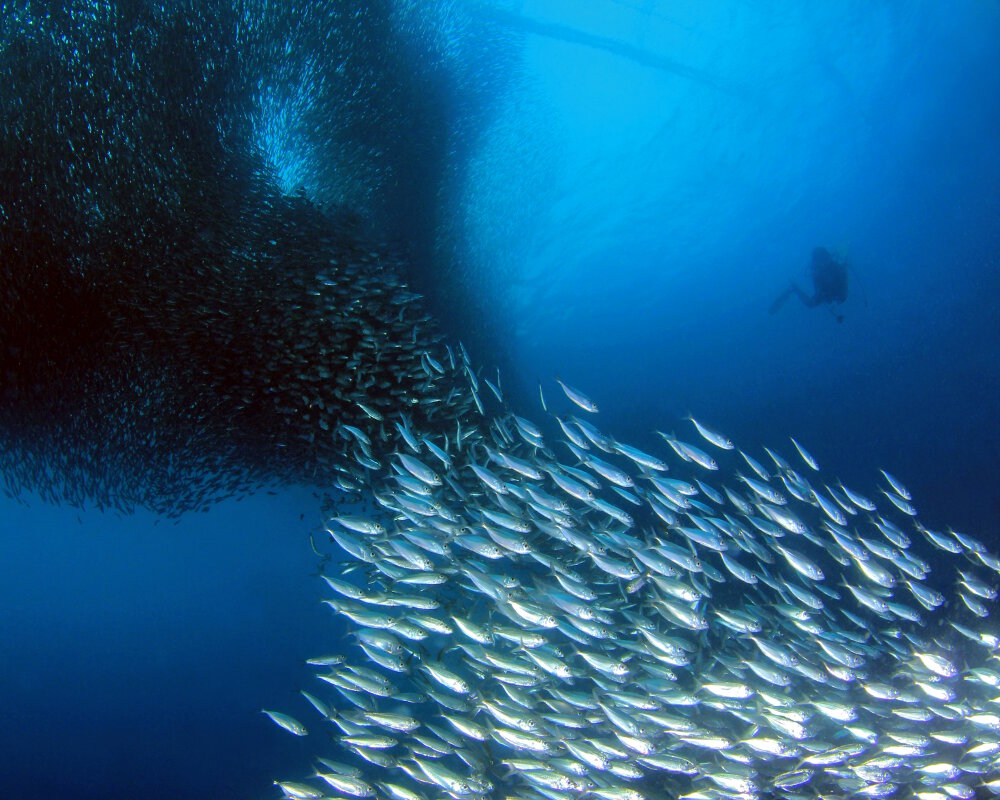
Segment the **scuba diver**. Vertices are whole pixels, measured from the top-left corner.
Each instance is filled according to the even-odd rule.
[[[804,305],[811,308],[821,305],[831,305],[831,310],[838,323],[843,322],[843,315],[833,310],[832,304],[841,304],[846,301],[848,284],[846,262],[834,257],[826,247],[815,247],[812,254],[811,271],[813,286],[813,296],[807,295],[794,281],[778,296],[769,309],[770,314],[776,314],[791,295],[797,295]]]

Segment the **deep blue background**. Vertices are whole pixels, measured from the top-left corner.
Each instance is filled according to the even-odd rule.
[[[265,796],[274,777],[305,774],[312,751],[270,723],[259,712],[260,707],[291,709],[306,717],[297,689],[313,681],[303,660],[339,647],[332,617],[319,602],[321,584],[308,535],[318,519],[313,495],[303,491],[222,503],[208,513],[160,523],[141,512],[130,518],[41,505],[19,506],[5,500],[2,509],[0,604],[0,705],[3,724],[0,771],[10,796],[94,798],[117,797],[196,797],[205,787],[212,797]]]
[[[788,433],[805,443],[830,475],[871,494],[883,466],[909,485],[925,522],[955,525],[1000,547],[1000,492],[996,474],[1000,435],[1000,9],[989,3],[702,3],[535,1],[503,13],[488,4],[426,4],[426,24],[442,52],[453,134],[473,115],[478,126],[445,169],[449,189],[397,186],[405,210],[406,192],[439,198],[440,207],[420,218],[430,251],[461,264],[447,273],[430,256],[416,262],[412,278],[419,288],[445,275],[493,315],[490,337],[478,339],[477,360],[504,364],[504,382],[522,414],[536,418],[539,378],[553,407],[569,410],[552,379],[558,374],[601,404],[598,424],[622,440],[653,448],[652,429],[684,431],[689,411],[757,456],[765,444],[789,453]],[[320,521],[316,499],[306,489],[227,503],[173,525],[139,513],[131,518],[0,500],[0,770],[5,790],[23,797],[269,797],[271,779],[305,775],[319,736],[296,741],[259,715],[261,705],[312,718],[296,690],[308,680],[303,658],[340,647],[336,630],[317,602],[322,593],[307,535]],[[315,178],[333,173],[324,151],[287,123],[311,104],[307,88],[262,103],[262,147],[273,158],[277,179],[317,197],[340,190]],[[853,268],[844,323],[791,301],[775,318],[766,309],[790,278],[808,284],[808,253],[819,243],[848,252]],[[479,86],[461,38],[477,26],[501,28],[512,45],[496,95],[478,99],[475,116],[460,105]],[[437,308],[454,336],[480,335],[479,319],[464,306]]]
[[[528,170],[544,174],[501,258],[517,262],[499,290],[509,296],[517,375],[533,397],[536,380],[559,374],[598,400],[606,430],[646,442],[652,427],[684,428],[676,421],[690,411],[757,453],[762,443],[784,450],[792,433],[840,478],[865,487],[883,466],[911,485],[928,522],[968,527],[993,539],[1000,519],[1000,486],[992,474],[1000,447],[1000,161],[1000,25],[997,7],[845,3],[806,10],[795,4],[658,6],[646,16],[617,4],[585,4],[594,15],[570,15],[569,4],[550,4],[534,15],[590,34],[591,47],[546,36],[526,37],[525,84],[506,108],[522,113],[538,153]],[[791,278],[809,289],[808,258],[817,244],[849,254],[851,291],[841,325],[823,308],[807,310],[793,298],[775,318],[765,310]],[[494,153],[493,189],[469,189],[486,211],[505,193],[495,185],[523,167],[523,161]],[[652,66],[613,52],[601,36],[669,57],[696,74],[678,75],[681,65]]]

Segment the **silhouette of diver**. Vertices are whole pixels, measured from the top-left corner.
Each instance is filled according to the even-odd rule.
[[[815,247],[812,254],[811,271],[814,291],[812,296],[807,295],[794,281],[778,296],[769,309],[770,314],[776,314],[791,295],[797,295],[804,305],[811,308],[821,305],[843,304],[846,300],[848,285],[846,263],[836,258],[824,247]],[[836,312],[830,307],[838,323],[843,322],[843,315]]]

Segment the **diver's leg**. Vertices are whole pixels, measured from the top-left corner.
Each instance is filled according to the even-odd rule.
[[[782,307],[790,296],[795,295],[808,307],[813,307],[818,304],[814,298],[806,295],[804,291],[793,282],[790,282],[789,286],[778,296],[769,309],[769,313],[773,315]]]
[[[806,306],[810,308],[815,307],[819,301],[814,297],[805,294],[805,292],[793,282],[790,286],[790,291],[793,291]]]

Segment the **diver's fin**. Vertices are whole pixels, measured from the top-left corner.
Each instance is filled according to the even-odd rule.
[[[848,268],[855,281],[861,290],[864,307],[868,308],[868,300],[865,288],[857,272],[851,263]]]

